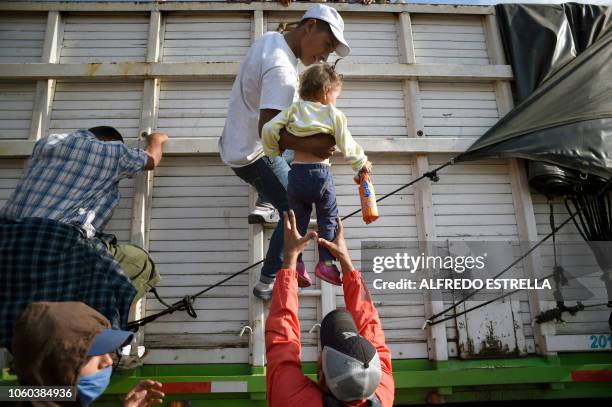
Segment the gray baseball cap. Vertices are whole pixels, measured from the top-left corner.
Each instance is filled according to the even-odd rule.
[[[342,310],[334,310],[325,316],[321,324],[320,336],[323,349],[322,354],[322,368],[327,386],[333,395],[339,400],[344,401],[365,400],[373,397],[381,379],[381,366],[378,353],[373,345],[358,333],[356,326],[350,313]]]
[[[322,4],[318,4],[306,11],[301,20],[312,18],[324,21],[328,23],[334,36],[339,42],[335,50],[336,54],[341,57],[346,57],[350,52],[350,48],[347,41],[345,39],[343,34],[344,28],[344,23],[342,18],[338,12],[333,8]]]

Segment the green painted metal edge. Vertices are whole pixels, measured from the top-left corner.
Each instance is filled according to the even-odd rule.
[[[534,356],[513,359],[463,360],[454,359],[444,362],[438,362],[421,359],[393,361],[397,403],[406,404],[424,403],[434,397],[433,401],[450,402],[489,400],[581,398],[612,397],[612,385],[608,383],[577,383],[572,381],[571,372],[578,370],[612,370],[612,352],[566,354],[550,357]],[[243,381],[247,383],[248,393],[226,393],[182,395],[168,395],[167,400],[184,400],[188,398],[193,407],[209,404],[213,399],[216,406],[265,406],[265,368],[242,364],[204,364],[200,365],[147,365],[141,368],[115,374],[111,383],[99,405],[116,405],[120,398],[139,381],[145,377],[164,382]],[[316,379],[316,363],[303,363],[303,371],[309,378]],[[15,377],[8,375],[5,369],[0,380],[0,385],[16,384]]]

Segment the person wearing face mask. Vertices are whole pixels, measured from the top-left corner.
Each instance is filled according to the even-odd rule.
[[[273,407],[283,407],[293,405],[302,407],[371,406],[392,407],[394,399],[394,380],[392,375],[391,354],[386,344],[378,313],[373,303],[366,284],[357,270],[353,267],[344,238],[342,222],[338,219],[336,238],[331,242],[319,237],[318,244],[325,246],[339,261],[343,275],[342,280],[346,310],[335,310],[326,315],[321,324],[320,336],[322,351],[318,359],[318,379],[316,383],[302,374],[301,361],[300,325],[298,318],[298,276],[296,265],[298,256],[317,235],[313,230],[301,237],[296,224],[295,214],[291,210],[284,214],[284,257],[282,269],[278,272],[269,314],[266,322],[265,333],[267,365],[266,382],[268,406]]]
[[[32,404],[51,407],[62,405],[81,406],[88,406],[104,393],[110,382],[113,364],[112,353],[131,342],[133,336],[131,332],[111,329],[109,321],[101,314],[82,302],[36,302],[27,306],[16,321],[11,349],[13,356],[13,368],[21,386],[73,386],[77,394],[76,401],[68,402],[37,402]],[[123,407],[148,407],[162,403],[164,395],[161,391],[161,383],[150,380],[143,380],[125,396]]]

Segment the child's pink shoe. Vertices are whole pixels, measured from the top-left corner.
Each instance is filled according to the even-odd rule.
[[[319,261],[315,269],[315,275],[320,279],[328,282],[335,285],[342,285],[341,275],[336,265],[331,262],[327,262]]]
[[[309,287],[312,283],[311,279],[307,271],[306,270],[305,265],[302,261],[298,261],[296,266],[296,270],[298,274],[298,286],[301,288]]]

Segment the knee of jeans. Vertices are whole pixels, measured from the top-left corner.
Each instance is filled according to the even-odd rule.
[[[336,230],[336,223],[335,221],[333,222],[326,222],[322,225],[318,225],[318,231],[319,237],[321,237],[327,240],[332,240],[335,238]]]

